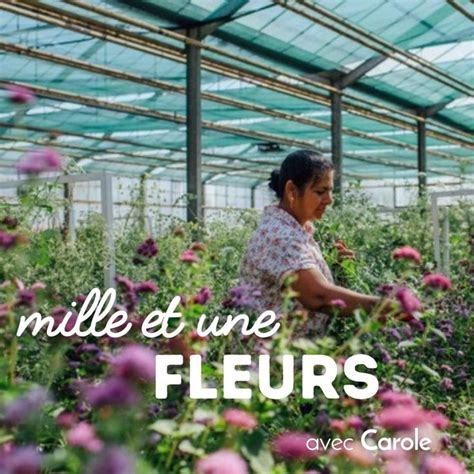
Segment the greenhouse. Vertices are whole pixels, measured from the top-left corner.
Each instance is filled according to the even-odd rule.
[[[0,11],[0,473],[327,474],[458,474],[474,470],[471,446],[474,284],[474,5],[467,0],[3,0]]]

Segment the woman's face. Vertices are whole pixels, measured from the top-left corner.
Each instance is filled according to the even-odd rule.
[[[293,207],[293,212],[297,220],[302,224],[308,221],[321,219],[327,207],[333,203],[332,195],[334,184],[333,185],[334,174],[334,170],[328,170],[322,175],[320,179],[315,182],[308,185],[305,189],[303,194],[295,193]]]

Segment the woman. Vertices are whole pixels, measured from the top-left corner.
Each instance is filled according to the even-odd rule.
[[[291,153],[282,163],[280,169],[272,172],[269,185],[279,199],[279,203],[266,207],[259,226],[249,242],[246,254],[241,265],[241,282],[255,289],[262,295],[254,298],[251,305],[259,312],[269,309],[281,314],[283,300],[281,291],[289,275],[296,276],[291,287],[297,292],[298,308],[310,310],[309,317],[314,327],[321,331],[328,318],[323,313],[328,313],[335,300],[343,300],[345,307],[341,312],[348,315],[358,308],[362,308],[368,311],[380,302],[380,298],[355,292],[345,288],[335,285],[331,272],[323,257],[318,244],[313,238],[314,228],[311,221],[321,219],[326,209],[332,202],[334,170],[332,163],[313,151],[301,150]],[[335,245],[341,257],[353,257],[353,253],[340,241]]]

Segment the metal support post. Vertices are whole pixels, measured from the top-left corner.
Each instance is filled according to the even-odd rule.
[[[114,259],[115,251],[114,233],[113,218],[113,198],[112,175],[104,173],[101,177],[100,181],[101,185],[101,201],[102,211],[105,221],[105,235],[107,250],[107,263],[106,263],[104,279],[106,288],[115,288],[115,276],[116,272],[115,267],[115,257]]]
[[[450,258],[449,235],[449,208],[445,207],[443,215],[442,239],[443,245],[443,261],[442,270],[445,275],[449,275],[450,271]]]
[[[67,241],[72,243],[76,240],[75,223],[73,202],[74,184],[72,183],[64,183],[64,198],[65,202],[64,207],[64,222],[63,233],[64,237]]]
[[[253,209],[255,209],[256,205],[256,199],[255,201],[256,195],[256,189],[258,185],[255,185],[251,187],[250,191],[251,195],[250,194],[251,201],[251,205],[249,206]]]
[[[342,101],[341,94],[333,92],[331,95],[331,143],[332,159],[335,169],[335,192],[342,194]]]
[[[146,175],[142,174],[140,177],[139,187],[138,206],[138,219],[140,231],[145,232],[146,228]]]
[[[418,184],[419,188],[418,193],[420,197],[425,194],[427,182],[426,171],[426,123],[423,121],[417,121],[417,144],[418,178]]]
[[[199,47],[187,43],[186,48],[186,123],[187,127],[186,131],[187,137],[187,192],[188,196],[187,211],[187,221],[194,221],[202,220],[203,215],[202,202],[203,195],[201,173],[201,134],[202,130],[201,101],[201,51]],[[198,30],[189,30],[189,36],[194,39],[198,39]]]

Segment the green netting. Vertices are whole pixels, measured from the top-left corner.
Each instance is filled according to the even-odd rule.
[[[140,78],[157,79],[186,90],[186,69],[183,62],[163,57],[161,53],[140,51],[132,45],[118,44],[32,18],[0,10],[1,41],[132,74],[139,80],[116,77],[25,55],[0,50],[2,64],[0,81],[14,81],[76,95],[71,100],[40,96],[30,111],[20,117],[6,100],[0,100],[0,123],[10,123],[11,128],[0,128],[0,163],[10,168],[24,151],[9,151],[23,140],[22,149],[34,147],[48,136],[48,129],[57,129],[65,133],[53,143],[88,171],[103,169],[126,174],[143,174],[161,165],[163,176],[184,177],[186,127],[180,121],[186,114],[185,94],[140,83]],[[324,0],[315,3],[352,24],[426,60],[442,71],[436,80],[425,66],[420,72],[393,59],[386,59],[347,89],[351,103],[358,103],[357,98],[378,102],[363,106],[388,118],[388,124],[355,113],[343,112],[344,171],[348,178],[369,177],[407,178],[417,176],[416,154],[417,132],[390,123],[395,115],[413,127],[414,120],[388,112],[384,107],[406,110],[452,101],[429,121],[429,128],[472,144],[473,103],[451,83],[456,80],[466,87],[474,83],[472,27],[468,18],[442,0],[402,2],[396,0],[347,2]],[[285,78],[286,84],[315,95],[313,99],[294,96],[284,91],[283,76],[214,52],[203,51],[202,56],[280,83],[269,88],[249,81],[245,75],[230,77],[202,67],[202,92],[217,95],[217,100],[202,99],[203,119],[207,122],[202,134],[203,162],[214,166],[202,170],[210,175],[221,173],[228,182],[250,183],[263,176],[291,150],[304,146],[317,147],[328,154],[331,146],[329,95],[328,90]],[[334,72],[347,73],[380,53],[372,48],[268,0],[226,2],[218,0],[144,1],[140,2],[104,0],[88,4],[135,19],[179,31],[182,26],[215,20],[224,20],[205,43],[298,77],[336,77]],[[473,148],[438,137],[427,136],[428,175],[473,177]],[[184,43],[107,16],[64,3],[45,1],[44,5],[58,7],[65,12],[121,28],[125,31],[183,50]],[[279,143],[279,150],[264,153],[258,145],[265,142]],[[229,164],[254,177],[245,178],[224,167]],[[219,103],[219,97],[245,102],[244,109],[237,104]],[[277,112],[278,116],[251,109],[253,104]],[[109,106],[84,102],[88,97],[109,102]],[[170,114],[167,120],[150,115],[146,110]],[[181,164],[159,162],[159,157],[179,160]],[[457,2],[466,10],[473,9],[467,0]],[[114,110],[114,105],[129,106],[129,111]],[[289,2],[301,9],[304,2]],[[93,138],[69,135],[95,134]],[[25,129],[13,128],[20,123]]]

